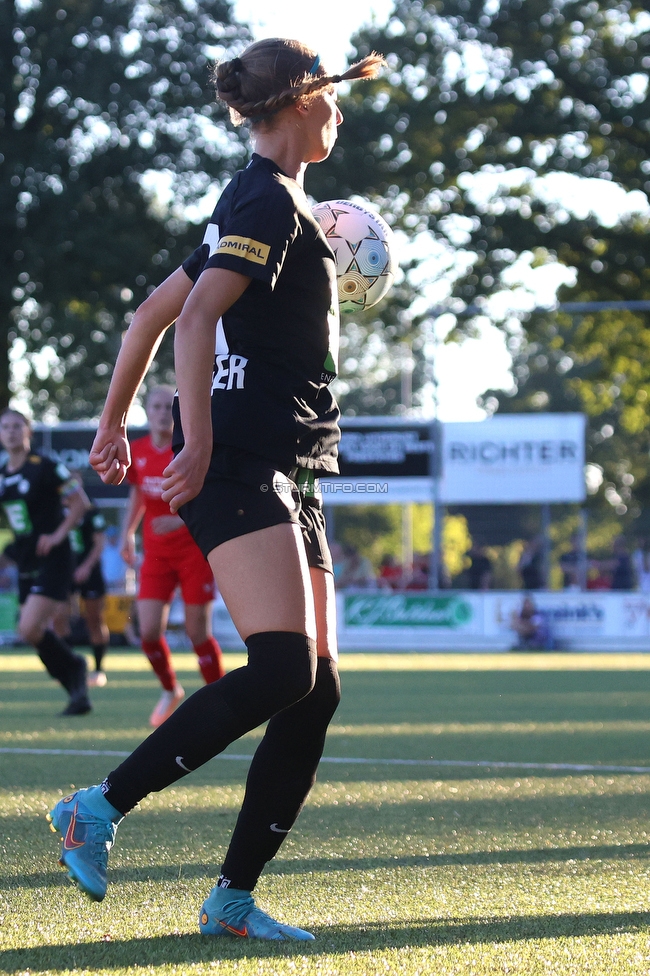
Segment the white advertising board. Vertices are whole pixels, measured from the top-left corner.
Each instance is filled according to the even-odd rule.
[[[584,457],[585,417],[580,414],[513,414],[495,417],[482,422],[448,423],[443,425],[443,472],[440,484],[440,501],[446,504],[484,504],[581,502],[585,499]]]
[[[517,638],[512,626],[513,615],[520,610],[524,594],[519,591],[470,592],[466,591],[416,592],[396,593],[378,590],[337,592],[338,640],[341,651],[508,651],[516,646]],[[549,630],[560,649],[579,651],[650,651],[650,595],[631,592],[535,592],[534,598],[538,611],[547,619]],[[244,648],[220,596],[215,605],[213,624],[215,635],[222,645],[230,650]]]

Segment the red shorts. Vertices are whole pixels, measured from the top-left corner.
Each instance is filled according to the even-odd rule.
[[[146,553],[140,571],[138,600],[149,599],[160,600],[164,603],[171,602],[176,587],[180,585],[183,600],[185,604],[202,605],[215,599],[216,591],[213,575],[209,565],[197,546],[183,548],[172,555],[163,555]]]

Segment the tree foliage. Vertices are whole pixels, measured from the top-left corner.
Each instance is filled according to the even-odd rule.
[[[365,86],[356,86],[342,104],[346,120],[331,161],[314,170],[309,187],[320,200],[336,191],[343,196],[359,194],[375,201],[391,221],[418,243],[430,234],[438,248],[431,275],[439,284],[431,292],[457,312],[471,305],[496,320],[494,294],[509,286],[513,265],[543,265],[557,262],[575,270],[576,284],[560,294],[566,300],[626,300],[650,297],[650,268],[647,249],[650,140],[647,100],[650,59],[650,14],[639,0],[430,0],[398,0],[387,26],[366,28],[353,40],[359,57],[373,48],[385,54],[390,68],[385,76]],[[644,318],[626,318],[613,331],[636,333],[623,339],[638,366],[633,376],[619,341],[610,342],[602,320],[562,333],[563,354],[598,366],[582,377],[578,403],[593,408],[603,397],[601,386],[625,388],[647,380],[650,369]],[[389,337],[400,341],[411,331],[415,350],[423,345],[418,316],[404,314],[419,291],[406,282],[392,307],[388,303],[380,313]],[[619,412],[625,423],[648,424],[647,400]],[[472,331],[476,319],[460,316],[450,338]],[[376,318],[359,325],[367,333],[379,334],[381,326]],[[500,323],[505,330],[520,331],[517,319],[505,317]],[[613,381],[619,373],[628,380]]]
[[[0,287],[0,313],[4,325],[0,364],[0,400],[11,394],[7,357],[12,348],[15,372],[31,392],[35,414],[55,414],[64,419],[93,416],[101,406],[122,333],[139,301],[196,245],[197,231],[186,226],[185,207],[205,194],[211,183],[223,182],[241,163],[245,150],[242,140],[225,123],[223,111],[215,105],[209,81],[210,59],[249,39],[248,30],[232,22],[228,0],[153,0],[145,5],[129,0],[62,0],[38,3],[4,1],[0,8],[0,261],[3,271]],[[146,193],[154,173],[168,190],[169,203],[164,206]],[[162,374],[170,361],[168,354],[159,366]]]

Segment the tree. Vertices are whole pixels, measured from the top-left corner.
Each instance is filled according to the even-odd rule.
[[[630,311],[611,310],[595,313],[536,314],[528,324],[527,334],[513,342],[513,376],[516,384],[510,392],[488,390],[481,399],[488,412],[573,412],[579,409],[587,414],[587,450],[590,523],[602,545],[621,532],[622,527],[637,534],[650,535],[650,512],[646,506],[650,494],[650,430],[646,416],[646,402],[650,393],[647,372],[650,336],[642,317]]]
[[[347,122],[330,161],[311,173],[309,187],[319,200],[331,195],[335,187],[342,196],[359,194],[376,202],[393,224],[417,241],[419,233],[434,238],[439,258],[432,272],[449,281],[447,303],[452,310],[474,305],[491,315],[490,297],[504,288],[504,279],[515,262],[541,265],[556,262],[576,270],[576,284],[560,296],[565,300],[633,299],[650,297],[650,270],[647,253],[650,129],[646,108],[650,62],[650,15],[639,0],[505,0],[487,4],[482,0],[398,0],[388,26],[366,28],[353,39],[358,57],[375,48],[388,58],[387,76],[353,90],[342,103]],[[394,328],[397,342],[410,332],[419,343],[421,318],[403,313],[412,303],[402,292],[395,307],[384,305],[380,318]],[[646,323],[639,318],[626,324],[638,331],[632,344],[642,353],[637,381],[650,377],[650,361],[643,335]],[[617,368],[606,347],[599,352],[600,376],[612,376]],[[476,320],[460,318],[450,338],[471,332]],[[619,218],[602,213],[607,199],[625,215]],[[519,323],[513,318],[500,322],[505,331],[519,332]],[[647,426],[650,408],[645,400],[636,407]],[[581,356],[581,347],[567,344],[565,354]],[[363,330],[378,333],[377,325],[359,320]],[[578,329],[567,341],[583,342],[586,336]]]
[[[197,229],[188,230],[184,208],[204,195],[211,183],[227,180],[246,153],[243,141],[226,125],[223,110],[215,104],[209,81],[209,59],[249,40],[248,30],[232,22],[228,0],[155,0],[145,5],[129,0],[67,0],[39,5],[13,1],[0,4],[0,265],[3,269],[0,297],[3,342],[0,351],[0,401],[5,403],[12,391],[8,363],[12,351],[16,371],[31,393],[35,413],[71,418],[93,416],[102,403],[122,333],[139,301],[197,244]],[[164,206],[151,192],[153,173],[168,188],[170,202]],[[169,354],[161,360],[159,376],[170,362]]]

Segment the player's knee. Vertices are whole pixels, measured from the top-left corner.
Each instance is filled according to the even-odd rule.
[[[161,639],[163,632],[161,627],[154,625],[148,625],[144,627],[140,624],[140,637],[142,642],[156,642]]]
[[[20,621],[18,627],[18,633],[21,640],[26,643],[37,645],[42,639],[45,632],[45,626],[38,620],[29,619]]]
[[[248,666],[255,674],[273,698],[278,710],[284,708],[308,695],[314,686],[316,672],[316,642],[303,634],[291,632],[264,632],[251,635],[246,641],[248,652]]]
[[[195,647],[204,643],[209,637],[205,624],[199,624],[192,622],[186,622],[186,632],[189,639]]]

